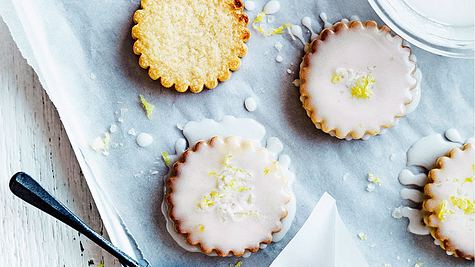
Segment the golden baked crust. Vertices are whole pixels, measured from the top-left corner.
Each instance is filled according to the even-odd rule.
[[[384,25],[378,27],[377,23],[374,21],[367,21],[363,22],[359,21],[351,21],[347,22],[342,21],[334,23],[332,27],[326,28],[320,32],[317,38],[310,43],[309,48],[304,57],[300,66],[300,70],[299,74],[300,78],[300,99],[307,114],[311,119],[315,126],[325,132],[340,139],[360,139],[366,136],[373,136],[377,135],[385,128],[390,128],[394,126],[394,124],[389,124],[381,125],[380,130],[366,130],[364,134],[360,135],[354,131],[350,131],[349,133],[343,133],[340,129],[329,127],[324,119],[319,116],[317,108],[312,105],[307,82],[310,71],[311,65],[310,63],[312,54],[314,54],[318,52],[319,47],[329,36],[337,34],[342,31],[346,31],[352,28],[360,28],[375,29],[391,34],[390,28]],[[411,74],[415,80],[416,71],[416,67]],[[405,115],[398,114],[394,117],[397,119]],[[410,50],[408,46],[400,45],[405,49]],[[413,102],[410,101],[404,104],[407,106]],[[411,90],[411,92],[415,92],[416,85]]]
[[[437,219],[438,205],[437,203],[441,201],[437,199],[436,193],[432,189],[434,184],[441,180],[439,177],[440,170],[444,168],[447,161],[452,159],[456,153],[461,153],[472,148],[472,144],[466,144],[461,148],[455,148],[449,151],[447,155],[437,159],[434,169],[431,170],[428,175],[428,182],[424,188],[425,199],[422,206],[423,210],[425,214],[423,219],[425,224],[429,227],[431,235],[440,242],[439,246],[454,256],[464,258],[470,260],[474,260],[474,255],[467,254],[459,250],[448,237],[443,235],[439,229],[439,220]]]
[[[184,229],[183,229],[181,221],[175,216],[174,209],[174,187],[177,179],[180,179],[180,171],[182,166],[186,164],[189,155],[198,151],[203,147],[208,146],[213,147],[220,143],[226,142],[230,138],[223,139],[219,137],[214,137],[207,141],[200,141],[193,147],[186,150],[172,167],[170,177],[166,183],[167,191],[166,189],[167,194],[165,197],[168,208],[168,214],[174,223],[176,232],[183,235],[190,245],[199,247],[202,253],[209,255],[215,253],[219,256],[224,257],[232,255],[239,257],[244,255],[247,252],[257,252],[260,248],[260,244],[270,244],[272,241],[272,234],[279,232],[283,227],[274,228],[270,234],[263,240],[251,247],[246,248],[241,251],[237,251],[231,250],[230,252],[226,252],[216,247],[208,247],[200,242],[194,242],[191,237],[193,233]],[[281,221],[288,216],[288,210],[284,209],[280,216]],[[249,144],[241,143],[240,146],[245,146]],[[290,201],[290,197],[287,201]]]
[[[202,91],[204,86],[211,89],[217,86],[218,82],[228,80],[231,74],[230,70],[235,71],[240,67],[241,58],[248,52],[245,43],[250,38],[250,32],[247,28],[248,18],[243,11],[243,4],[241,0],[141,0],[141,8],[135,12],[133,18],[136,24],[132,29],[132,37],[136,40],[133,47],[134,53],[140,56],[139,64],[142,68],[147,69],[150,77],[155,80],[160,79],[163,86],[168,88],[174,85],[177,92],[184,92],[189,89],[193,92],[197,93]]]

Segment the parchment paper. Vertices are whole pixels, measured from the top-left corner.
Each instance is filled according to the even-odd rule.
[[[285,145],[284,152],[291,157],[296,174],[297,216],[288,235],[284,240],[244,260],[244,266],[268,266],[303,223],[322,194],[327,191],[337,200],[341,217],[356,240],[371,266],[380,266],[384,263],[390,263],[394,266],[413,266],[418,259],[427,266],[470,266],[469,262],[445,255],[444,251],[434,245],[431,236],[414,236],[406,231],[406,221],[392,219],[391,210],[402,204],[414,206],[400,200],[397,176],[405,164],[405,152],[412,143],[425,135],[455,127],[466,137],[473,135],[474,120],[473,61],[444,58],[414,48],[423,77],[422,99],[419,108],[382,136],[374,137],[367,141],[340,141],[316,129],[301,107],[298,90],[291,83],[298,75],[298,66],[303,53],[302,44],[291,40],[288,35],[264,38],[253,31],[241,69],[214,90],[196,94],[179,94],[162,88],[159,83],[150,79],[145,71],[138,66],[138,59],[132,52],[133,41],[131,37],[132,14],[139,6],[139,1],[54,1],[0,0],[0,11],[21,51],[33,67],[58,110],[111,238],[118,245],[133,236],[147,259],[155,266],[223,266],[236,262],[235,258],[214,258],[186,252],[177,246],[166,231],[160,208],[162,196],[162,175],[166,173],[166,167],[158,160],[162,151],[172,151],[175,140],[181,136],[175,124],[205,118],[219,119],[225,115],[254,118],[266,127],[268,136],[278,136]],[[370,19],[379,20],[366,1],[320,0],[282,1],[282,10],[276,16],[276,21],[299,24],[301,17],[308,15],[315,20],[323,10],[332,22],[356,14],[363,20]],[[106,131],[113,122],[121,129],[112,135],[112,148],[108,157],[89,149],[91,142]],[[155,141],[151,147],[139,148],[127,131],[132,128],[154,134]],[[157,107],[152,120],[147,120],[138,103],[138,94],[143,94]],[[383,185],[371,193],[366,192],[366,176],[369,171],[381,177]],[[250,114],[243,108],[243,100],[251,95],[258,100],[258,110]],[[285,60],[280,64],[275,62],[276,51],[273,46],[277,40],[284,44],[281,54]],[[248,13],[252,20],[265,2],[258,0],[256,11]],[[355,235],[363,231],[369,238],[361,242]],[[124,123],[117,122],[121,108],[129,109],[122,115]],[[348,172],[352,175],[345,181],[341,178]],[[396,156],[393,161],[388,158],[393,152]],[[294,73],[289,75],[286,71],[289,67]],[[125,225],[127,232],[120,231]],[[132,245],[126,251],[134,250]],[[151,174],[156,169],[159,173]]]

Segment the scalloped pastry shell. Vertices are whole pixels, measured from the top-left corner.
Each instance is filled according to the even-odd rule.
[[[219,81],[229,80],[232,71],[236,71],[240,66],[242,57],[248,52],[245,44],[250,36],[250,32],[247,28],[248,18],[243,9],[243,2],[239,0],[141,0],[141,9],[135,12],[133,17],[135,24],[132,29],[132,37],[136,40],[133,46],[134,53],[140,56],[139,65],[148,71],[149,76],[154,80],[160,79],[162,85],[167,88],[174,86],[177,92],[184,92],[189,90],[195,93],[201,92],[205,86],[210,89],[215,88]]]
[[[312,54],[318,53],[319,46],[330,36],[337,34],[342,31],[346,31],[352,28],[376,29],[386,33],[392,37],[391,30],[387,26],[383,25],[379,27],[375,21],[367,21],[363,22],[359,21],[352,21],[346,22],[342,20],[342,21],[335,23],[332,27],[326,28],[319,34],[317,38],[313,40],[309,46],[309,49],[303,58],[300,68],[300,99],[307,114],[309,116],[316,127],[329,134],[340,139],[345,139],[349,140],[354,139],[362,139],[377,135],[384,129],[393,127],[397,120],[406,114],[395,114],[391,123],[381,125],[378,130],[366,130],[363,134],[359,133],[355,130],[351,130],[348,132],[340,130],[342,129],[329,127],[327,122],[327,118],[323,118],[319,115],[318,108],[311,104],[311,98],[308,86],[308,77],[310,74],[310,63]],[[416,74],[417,67],[411,71],[411,76],[417,81]],[[411,52],[410,47],[404,46],[401,38],[401,47],[408,50],[410,55]],[[414,98],[417,83],[410,89]],[[406,107],[412,102],[412,100],[404,103]],[[409,61],[417,65],[414,61],[409,58]]]
[[[288,212],[285,206],[290,200],[290,194],[282,206],[282,210],[279,216],[280,227],[273,228],[266,236],[266,238],[257,243],[252,246],[243,248],[239,250],[234,250],[226,251],[217,246],[207,246],[196,237],[192,238],[193,232],[183,229],[181,220],[175,215],[174,208],[174,188],[177,180],[180,179],[181,167],[187,164],[187,160],[190,155],[199,151],[204,147],[217,147],[225,144],[227,145],[233,143],[235,146],[236,142],[238,147],[244,147],[256,149],[251,141],[247,141],[236,137],[230,137],[224,138],[218,137],[214,137],[207,141],[200,141],[192,148],[187,149],[181,156],[177,162],[173,165],[170,177],[167,181],[167,192],[166,199],[169,210],[168,214],[175,225],[176,232],[184,236],[188,243],[193,246],[197,246],[203,254],[211,255],[214,253],[219,256],[224,257],[232,255],[240,257],[244,255],[247,251],[253,253],[259,250],[261,244],[270,244],[272,241],[272,234],[279,232],[282,228],[281,221],[287,217]]]
[[[437,195],[431,188],[432,184],[440,180],[438,173],[440,170],[445,168],[446,162],[452,160],[457,153],[463,153],[469,150],[473,150],[472,144],[465,144],[461,149],[457,148],[450,150],[446,157],[444,156],[437,159],[435,166],[429,173],[428,178],[428,182],[424,188],[425,198],[422,206],[424,211],[426,212],[423,219],[425,224],[429,227],[431,235],[437,240],[440,241],[439,246],[453,256],[464,258],[468,260],[473,260],[475,255],[465,253],[455,246],[448,236],[444,236],[440,231],[437,216],[437,206],[431,201],[436,201]],[[475,242],[475,236],[474,238],[473,242]]]

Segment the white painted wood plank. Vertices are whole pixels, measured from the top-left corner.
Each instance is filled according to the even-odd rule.
[[[0,221],[0,266],[89,266],[88,262],[93,259],[95,267],[103,259],[106,267],[119,265],[116,260],[87,239],[68,227],[18,199],[8,190],[8,182],[11,175],[20,170],[28,173],[38,180],[46,189],[82,218],[97,231],[104,231],[100,218],[60,120],[57,112],[42,88],[34,72],[21,55],[10,36],[6,26],[0,19]]]

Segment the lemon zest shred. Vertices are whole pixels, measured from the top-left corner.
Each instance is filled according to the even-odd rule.
[[[198,226],[199,232],[204,232],[205,228],[206,227],[202,224],[199,224]]]
[[[358,98],[361,99],[366,99],[372,96],[373,94],[372,88],[376,81],[375,80],[373,75],[369,73],[358,78],[350,89],[351,89],[351,93],[352,97]]]
[[[143,95],[139,95],[141,106],[142,104],[142,108],[143,108],[148,119],[151,120],[152,118],[152,116],[155,106],[147,101]]]
[[[331,83],[333,84],[337,84],[341,82],[343,78],[343,76],[335,72],[332,75],[331,79]]]
[[[452,204],[453,205],[459,209],[464,211],[465,214],[474,214],[475,212],[475,208],[474,201],[467,198],[462,198],[458,197],[452,196],[451,195],[450,200]]]
[[[161,153],[162,158],[164,162],[167,165],[165,166],[170,166],[171,164],[171,160],[170,160],[168,152],[165,151]]]
[[[439,219],[442,221],[444,221],[448,215],[450,215],[454,213],[453,211],[447,208],[447,204],[448,204],[447,200],[443,200],[439,205],[437,215],[438,219]]]

